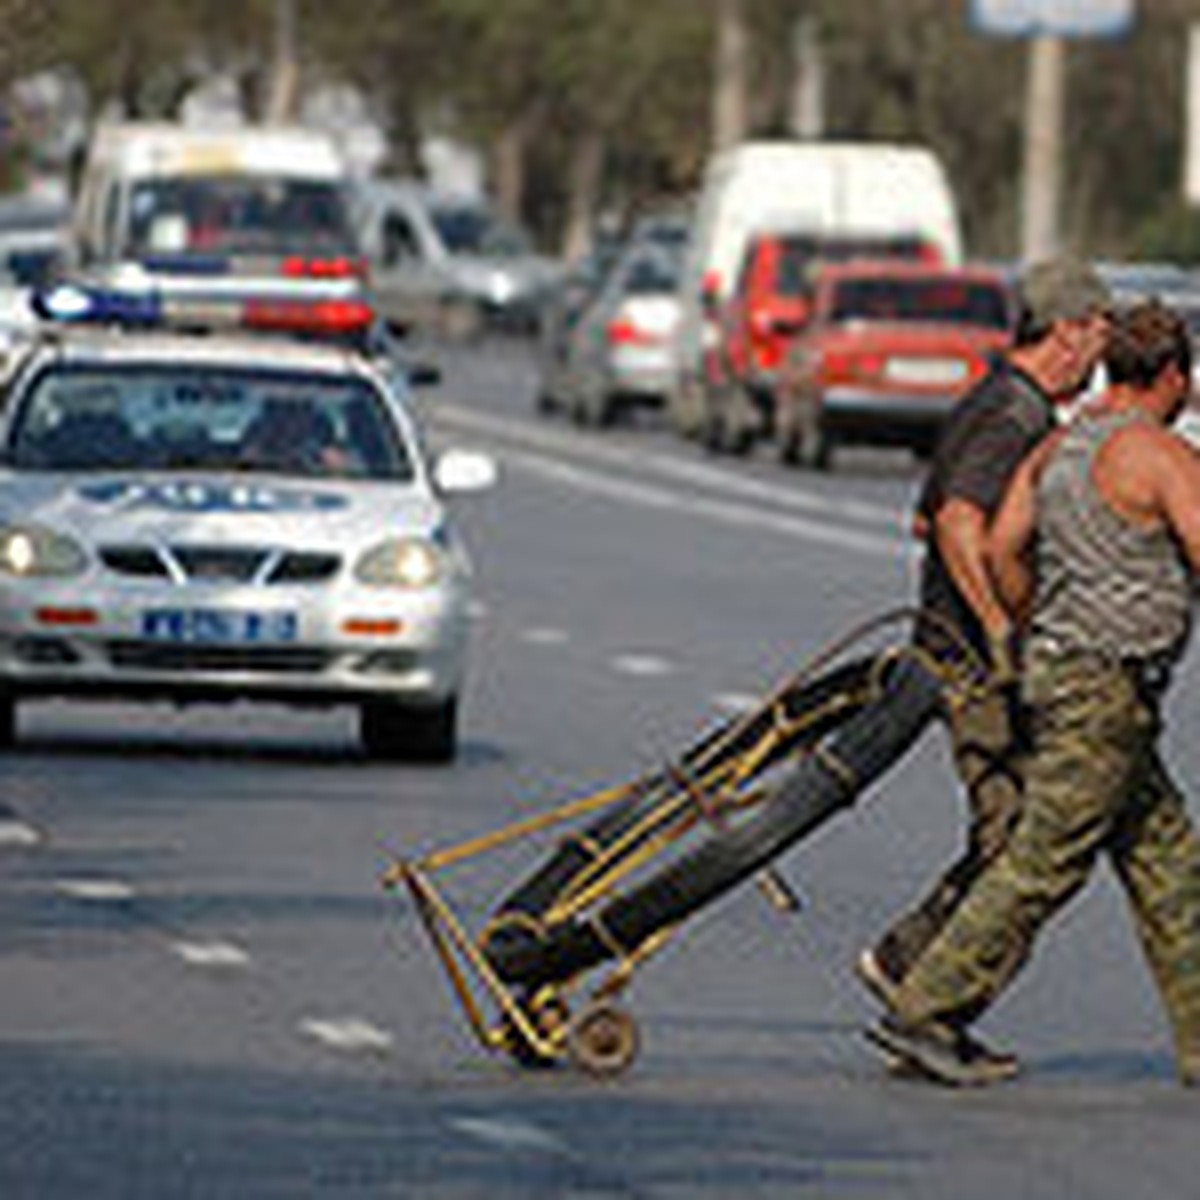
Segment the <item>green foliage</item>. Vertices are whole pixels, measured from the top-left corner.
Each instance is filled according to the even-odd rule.
[[[584,141],[602,146],[604,167],[594,202],[596,209],[627,209],[646,197],[694,186],[709,148],[715,0],[354,0],[354,4],[294,0],[305,71],[352,78],[368,91],[403,148],[432,120],[487,149],[516,146],[527,176],[520,203],[550,227],[561,220],[573,161]],[[818,20],[825,56],[827,127],[831,136],[928,142],[942,155],[960,196],[970,248],[987,256],[1009,255],[1015,249],[1023,132],[1025,48],[1020,42],[980,37],[968,25],[966,0],[740,0],[751,43],[750,134],[785,131],[795,22],[804,15]],[[1080,251],[1116,255],[1151,246],[1190,245],[1192,219],[1176,200],[1183,138],[1183,49],[1187,22],[1200,20],[1200,0],[1139,0],[1136,33],[1118,44],[1073,44],[1069,51],[1067,158],[1064,165],[1066,237]],[[215,66],[235,72],[251,95],[260,94],[272,63],[275,0],[0,0],[0,77],[61,61],[76,67],[99,103],[116,99],[133,115],[170,115],[190,83]]]

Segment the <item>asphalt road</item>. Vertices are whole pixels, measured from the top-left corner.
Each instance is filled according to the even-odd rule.
[[[408,903],[377,886],[390,852],[415,853],[473,835],[653,767],[863,620],[908,601],[914,572],[902,524],[917,472],[903,455],[854,453],[828,478],[706,458],[649,421],[630,431],[590,435],[531,415],[531,368],[520,347],[503,343],[447,358],[445,384],[424,399],[435,442],[485,446],[500,455],[504,477],[497,491],[461,506],[478,573],[474,655],[461,762],[449,769],[371,766],[357,752],[351,715],[252,708],[193,710],[46,704],[27,710],[21,748],[0,760],[0,1197],[123,1200],[228,1197],[604,1198],[879,1197],[1170,1198],[1192,1195],[1200,1163],[1194,1123],[1200,1098],[1175,1086],[1164,1026],[1112,878],[1102,872],[985,1027],[989,1036],[1021,1049],[1028,1070],[1015,1084],[964,1094],[889,1078],[859,1037],[874,1009],[850,976],[854,952],[951,857],[960,823],[942,741],[933,733],[870,797],[785,857],[781,867],[806,900],[801,915],[781,917],[749,886],[705,912],[637,976],[631,996],[644,1047],[630,1074],[601,1083],[567,1070],[528,1073],[478,1050],[452,1004]],[[474,920],[532,858],[521,848],[446,876],[455,901]],[[1200,663],[1191,661],[1171,709],[1170,753],[1182,779],[1196,778]]]

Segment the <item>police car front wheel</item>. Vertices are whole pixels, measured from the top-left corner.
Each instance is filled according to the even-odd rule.
[[[432,763],[448,763],[454,759],[457,746],[457,699],[453,697],[431,706],[411,706],[389,701],[371,701],[363,704],[360,713],[360,736],[364,750],[369,757],[389,761]]]

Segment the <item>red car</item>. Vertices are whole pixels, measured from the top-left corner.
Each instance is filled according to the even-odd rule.
[[[912,264],[864,263],[824,267],[816,279],[812,318],[791,348],[781,381],[777,431],[782,460],[824,469],[830,465],[836,445],[846,442],[907,446],[921,455],[930,452],[949,408],[986,372],[989,356],[1010,344],[1015,309],[1010,288],[999,274],[982,268],[943,268]]]
[[[838,236],[793,232],[759,233],[750,239],[731,296],[715,315],[716,341],[710,356],[707,414],[709,419],[708,440],[714,449],[745,450],[758,435],[769,436],[774,423],[778,382],[789,346],[807,322],[812,311],[814,274],[821,264],[867,259],[938,263],[937,249],[916,237]]]

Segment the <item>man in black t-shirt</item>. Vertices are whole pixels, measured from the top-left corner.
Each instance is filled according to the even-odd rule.
[[[949,680],[944,708],[957,769],[967,795],[969,811],[965,850],[924,899],[860,956],[857,966],[862,980],[887,1004],[915,961],[943,927],[973,881],[1002,848],[1019,808],[1021,753],[1011,717],[1015,670],[1012,641],[1013,621],[999,599],[988,570],[985,552],[986,533],[1018,464],[1056,424],[1055,406],[1076,399],[1085,387],[1107,343],[1109,294],[1092,269],[1071,259],[1055,259],[1032,266],[1020,280],[1018,321],[1014,347],[994,361],[987,376],[957,404],[941,435],[917,507],[915,529],[926,543],[915,637],[918,647],[935,658]]]

